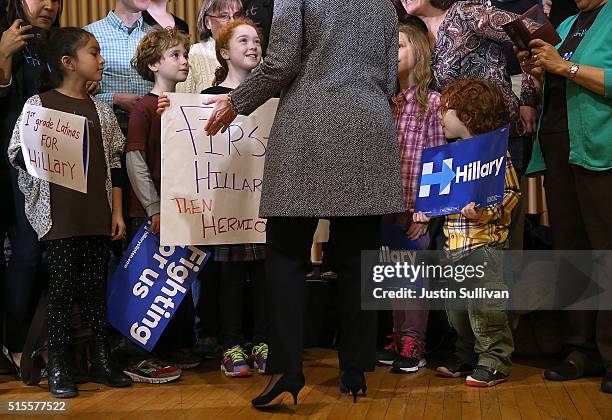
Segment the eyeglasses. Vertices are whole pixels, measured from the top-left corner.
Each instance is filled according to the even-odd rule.
[[[224,22],[229,22],[230,20],[234,20],[245,17],[245,15],[243,12],[239,12],[232,15],[231,15],[227,13],[221,13],[220,15],[216,15],[206,14],[206,16],[216,18]]]

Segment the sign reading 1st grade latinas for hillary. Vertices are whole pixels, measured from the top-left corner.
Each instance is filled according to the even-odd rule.
[[[415,211],[420,211],[429,216],[433,216],[459,213],[463,207],[471,202],[475,202],[477,208],[496,204],[502,201],[504,192],[506,162],[509,132],[509,126],[505,126],[497,130],[465,140],[461,140],[446,145],[424,149],[422,156],[422,169],[415,207]]]
[[[85,117],[37,106],[25,104],[20,127],[21,146],[24,159],[28,173],[36,177],[83,193],[87,193],[87,176],[89,155],[88,140],[88,125]]]
[[[159,237],[151,233],[146,225],[142,225],[122,259],[107,287],[107,318],[110,324],[132,341],[148,351],[152,350],[181,304],[191,305],[190,299],[184,303],[183,300],[190,289],[192,283],[211,254],[196,247],[160,246]]]
[[[161,243],[165,245],[200,244],[265,243],[266,220],[258,217],[264,165],[267,148],[267,142],[278,104],[278,99],[272,99],[253,112],[250,116],[238,116],[227,132],[208,137],[203,130],[214,107],[201,104],[208,95],[179,94],[168,94],[171,105],[165,111],[162,117],[161,149],[162,153],[161,210]]]

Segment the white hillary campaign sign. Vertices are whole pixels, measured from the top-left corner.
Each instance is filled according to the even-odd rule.
[[[28,173],[35,177],[87,194],[87,178],[89,155],[88,132],[88,125],[85,117],[33,105],[25,104],[20,127],[21,148]]]

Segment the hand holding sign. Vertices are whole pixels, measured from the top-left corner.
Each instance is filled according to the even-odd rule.
[[[484,212],[483,208],[475,209],[476,203],[472,202],[468,204],[461,210],[461,214],[465,217],[471,220],[477,220],[481,218]]]
[[[279,100],[274,98],[247,116],[239,115],[225,132],[214,135],[205,133],[203,122],[215,119],[213,107],[201,103],[212,102],[225,95],[208,97],[201,95],[169,93],[167,99],[168,105],[162,115],[162,130],[161,141],[162,151],[161,212],[164,216],[164,222],[161,226],[161,239],[163,244],[213,244],[265,243],[266,220],[259,218],[259,204],[263,182],[263,171],[267,148],[267,143]]]

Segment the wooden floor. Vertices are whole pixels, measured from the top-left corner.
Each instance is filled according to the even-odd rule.
[[[322,419],[492,419],[612,419],[612,395],[599,392],[600,378],[583,379],[566,383],[544,382],[541,368],[521,363],[515,364],[511,381],[490,389],[471,388],[464,385],[462,379],[438,378],[428,367],[412,375],[392,375],[387,368],[380,368],[367,376],[368,394],[354,405],[349,397],[340,395],[338,391],[336,352],[326,349],[311,349],[305,353],[305,370],[307,385],[300,394],[298,406],[294,406],[289,395],[277,409],[263,412],[251,408],[249,401],[261,391],[267,382],[267,377],[258,374],[250,378],[225,379],[215,362],[208,361],[197,369],[185,372],[180,381],[163,385],[136,384],[128,389],[112,389],[94,384],[79,385],[79,398],[68,400],[68,416],[56,416],[57,418],[100,419],[189,419],[244,418],[250,420],[269,418]],[[51,400],[44,383],[39,387],[27,387],[7,376],[0,376],[0,400],[5,410],[7,400],[27,400],[32,401]]]

